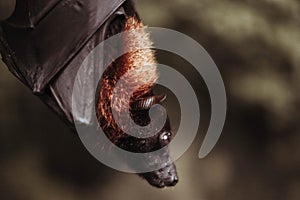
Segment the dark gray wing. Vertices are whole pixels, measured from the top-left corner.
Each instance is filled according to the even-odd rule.
[[[101,26],[120,6],[125,0],[26,0],[17,0],[16,4],[16,8],[12,16],[1,24],[0,37],[2,56],[10,69],[21,81],[31,88],[33,92],[38,93],[42,92],[54,76],[66,66],[84,45]]]
[[[76,120],[88,126],[91,122],[92,109],[96,109],[92,101],[88,104],[81,107],[86,110],[80,115],[72,114],[72,95],[74,82],[76,74],[84,59],[97,44],[104,40],[106,31],[110,26],[113,19],[122,20],[125,15],[132,15],[137,13],[131,0],[42,0],[17,0],[16,10],[9,19],[1,23],[0,32],[0,50],[2,58],[12,73],[25,84],[65,121],[74,128],[73,120]],[[93,88],[96,80],[91,77],[82,77],[82,84],[89,85]],[[93,68],[89,68],[87,74],[95,74]]]

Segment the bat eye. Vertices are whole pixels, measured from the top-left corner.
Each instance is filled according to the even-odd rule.
[[[171,138],[172,134],[169,132],[165,131],[159,136],[160,143],[163,145],[165,145],[169,144],[170,140],[171,142]]]

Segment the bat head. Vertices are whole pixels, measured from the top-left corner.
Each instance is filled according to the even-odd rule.
[[[177,185],[178,179],[176,168],[169,154],[168,148],[163,148],[170,143],[173,136],[173,133],[171,129],[169,119],[167,118],[163,127],[159,132],[154,135],[150,137],[144,138],[139,138],[131,136],[122,137],[117,143],[118,146],[126,150],[131,152],[142,153],[146,153],[153,152],[150,157],[150,154],[145,154],[145,163],[139,163],[139,167],[143,166],[148,167],[160,165],[165,166],[160,169],[154,171],[138,174],[144,178],[152,185],[159,188]],[[132,103],[132,117],[136,124],[140,126],[145,126],[150,123],[149,110],[151,106],[164,100],[165,96],[153,96],[147,97],[140,101]],[[161,116],[162,112],[162,107],[158,107],[151,115],[153,120],[159,120]],[[161,150],[160,151],[156,153],[157,150]],[[136,166],[130,166],[133,168]]]

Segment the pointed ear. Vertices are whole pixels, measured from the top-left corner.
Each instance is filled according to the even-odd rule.
[[[165,94],[161,95],[156,95],[143,98],[136,100],[138,101],[133,102],[131,106],[132,110],[148,110],[154,105],[163,102],[166,98],[167,95]]]
[[[0,0],[0,21],[1,21],[5,20],[11,16],[15,9],[16,4],[16,0]]]

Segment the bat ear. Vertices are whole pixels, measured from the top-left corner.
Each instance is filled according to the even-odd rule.
[[[0,21],[1,21],[5,20],[10,17],[15,9],[16,4],[16,0],[0,0]]]
[[[164,95],[156,95],[143,98],[136,101],[132,103],[131,108],[134,110],[146,110],[150,109],[153,105],[163,102],[166,98],[166,94],[162,94]]]

